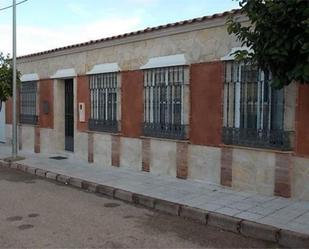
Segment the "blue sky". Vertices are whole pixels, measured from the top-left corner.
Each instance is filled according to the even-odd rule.
[[[18,6],[18,55],[22,55],[90,40],[128,32],[154,26],[221,12],[235,8],[238,8],[238,3],[234,0],[123,0],[28,0],[28,2]],[[0,51],[7,53],[11,53],[11,10],[0,11]],[[10,5],[13,0],[0,0],[0,8]]]

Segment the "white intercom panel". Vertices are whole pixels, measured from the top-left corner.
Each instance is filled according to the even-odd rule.
[[[85,122],[85,103],[79,103],[79,122]]]

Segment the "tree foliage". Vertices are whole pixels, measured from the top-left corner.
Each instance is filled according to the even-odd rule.
[[[270,70],[273,76],[273,83],[275,87],[281,88],[289,84],[293,81],[297,81],[301,83],[309,83],[309,0],[238,0],[241,8],[241,12],[249,18],[249,25],[240,23],[232,15],[228,20],[228,32],[235,35],[242,44],[252,49],[253,53],[237,51],[236,58],[240,59],[246,57],[255,61],[262,70]]]
[[[0,111],[1,109],[1,105],[2,101],[4,101],[8,100],[8,98],[12,96],[13,76],[13,69],[11,65],[11,61],[8,56],[5,57],[1,52],[0,54]],[[17,83],[19,83],[20,79],[19,80],[20,74],[21,73],[17,72]]]

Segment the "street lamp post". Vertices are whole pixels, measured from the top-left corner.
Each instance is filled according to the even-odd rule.
[[[17,158],[17,152],[18,154],[17,147],[17,99],[16,80],[17,76],[16,59],[16,0],[13,0],[13,48],[13,116],[12,135],[12,158],[15,159]]]

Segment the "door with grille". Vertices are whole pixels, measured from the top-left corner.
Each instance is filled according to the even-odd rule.
[[[68,151],[74,152],[74,104],[73,83],[73,79],[69,79],[65,80],[65,150]]]

